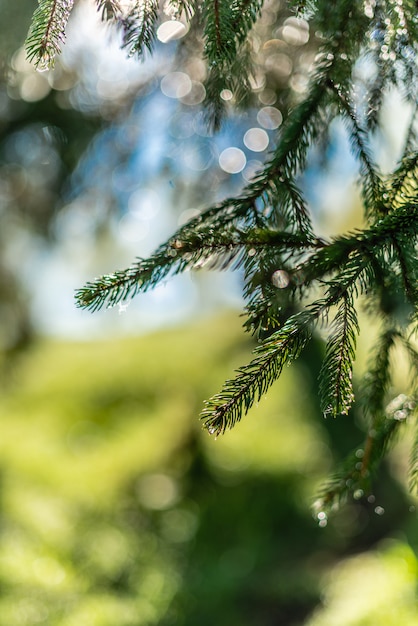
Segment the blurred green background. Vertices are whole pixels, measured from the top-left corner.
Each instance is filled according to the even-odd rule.
[[[287,370],[275,388],[234,431],[215,441],[202,431],[196,418],[203,401],[219,387],[223,379],[249,357],[251,345],[243,340],[240,320],[234,313],[183,328],[142,337],[92,342],[40,341],[17,362],[1,401],[1,498],[0,625],[5,626],[59,626],[226,625],[399,625],[417,625],[417,530],[415,509],[392,471],[386,470],[377,483],[374,502],[351,502],[324,526],[311,513],[312,497],[332,464],[336,443],[343,449],[348,442],[344,424],[337,432],[319,417],[308,360]],[[391,462],[397,475],[405,449],[401,447]]]
[[[134,255],[147,253],[194,211],[241,186],[267,154],[245,152],[249,170],[230,176],[217,166],[219,154],[227,145],[239,145],[245,128],[256,125],[257,107],[273,105],[283,112],[303,93],[304,71],[315,53],[315,41],[283,41],[277,55],[277,38],[261,60],[257,102],[215,138],[206,135],[199,121],[199,101],[175,102],[160,93],[159,84],[171,71],[172,47],[144,65],[126,61],[116,48],[95,50],[77,21],[66,52],[53,73],[38,75],[25,61],[21,46],[36,2],[22,0],[18,3],[0,2],[0,350],[1,361],[0,435],[0,626],[376,626],[418,626],[417,563],[418,538],[416,500],[407,491],[408,434],[381,469],[371,497],[350,502],[328,520],[313,514],[315,493],[340,459],[363,439],[360,412],[330,423],[321,418],[315,388],[323,348],[318,340],[232,432],[215,441],[204,432],[197,418],[205,399],[217,392],[225,379],[250,358],[254,343],[244,334],[237,310],[223,312],[236,285],[203,277],[177,282],[177,292],[166,287],[152,300],[142,297],[121,316],[116,309],[94,317],[74,310],[73,289],[94,275],[130,263]],[[335,129],[329,138],[334,149],[313,158],[308,173],[312,207],[327,232],[358,223],[358,207],[350,162]],[[188,58],[187,70],[198,85],[199,63],[193,55],[193,43],[176,51],[176,63]],[[279,2],[276,9],[268,8],[263,28],[279,28],[290,15]],[[363,320],[358,371],[375,330]],[[151,318],[171,327],[145,334]],[[147,202],[131,210],[132,195]],[[151,126],[148,109],[161,117]],[[170,139],[156,138],[159,127]],[[328,208],[338,203],[341,215]],[[276,129],[270,121],[270,141]],[[138,237],[127,239],[137,227]]]

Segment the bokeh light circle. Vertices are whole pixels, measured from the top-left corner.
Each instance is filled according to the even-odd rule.
[[[261,108],[257,115],[257,120],[260,125],[261,126],[266,129],[271,130],[278,128],[281,124],[283,120],[283,117],[279,109],[275,107],[269,106]]]
[[[126,213],[119,221],[119,235],[123,240],[131,242],[138,242],[146,238],[150,231],[149,222],[141,219],[137,216],[131,213]]]
[[[272,284],[277,288],[282,289],[286,288],[289,284],[290,282],[290,278],[288,273],[284,270],[279,269],[275,271],[272,276]]]
[[[157,38],[163,43],[168,43],[168,42],[182,38],[187,33],[188,29],[186,25],[179,21],[175,20],[169,20],[162,23],[157,30]]]
[[[166,74],[161,81],[160,86],[162,93],[168,97],[176,99],[185,97],[192,89],[192,82],[187,73],[176,71]]]
[[[204,86],[201,82],[197,81],[191,81],[191,87],[187,94],[180,98],[182,103],[186,105],[193,106],[202,103],[206,96],[206,91]]]
[[[260,128],[251,128],[245,133],[243,141],[246,147],[252,151],[256,152],[260,152],[264,151],[267,147],[269,143],[269,139],[268,135],[266,131]]]
[[[234,147],[229,147],[222,151],[219,157],[219,164],[222,170],[228,173],[234,174],[241,172],[244,168],[246,164],[246,157],[243,151],[238,148]]]
[[[233,92],[228,89],[223,89],[220,94],[221,98],[225,101],[228,101],[232,100],[233,96]]]

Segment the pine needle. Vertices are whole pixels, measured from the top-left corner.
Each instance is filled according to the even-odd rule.
[[[65,39],[65,31],[70,14],[73,7],[73,0],[39,0],[38,8],[34,12],[32,23],[25,44],[28,60],[34,63],[35,67],[41,71],[53,66],[56,55],[61,52],[61,46]]]

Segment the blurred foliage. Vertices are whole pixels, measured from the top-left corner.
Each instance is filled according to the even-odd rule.
[[[378,623],[387,626],[402,624],[413,626],[418,625],[416,586],[418,571],[416,557],[408,546],[398,541],[391,541],[382,542],[378,550],[348,559],[335,567],[327,577],[328,586],[325,596],[325,606],[317,611],[313,618],[308,622],[310,626],[373,626]]]
[[[25,283],[29,249],[45,244],[52,238],[52,223],[63,202],[63,190],[69,175],[92,137],[103,124],[99,114],[87,114],[65,105],[63,94],[73,86],[77,79],[73,72],[61,68],[59,78],[53,89],[47,77],[36,73],[25,62],[23,51],[19,51],[27,32],[27,25],[35,3],[24,0],[18,3],[0,3],[0,215],[2,228],[0,238],[0,351],[10,355],[26,345],[31,339],[33,332],[30,308],[29,291]]]
[[[16,363],[8,389],[3,389],[0,405],[2,435],[0,441],[1,477],[0,626],[154,626],[254,626],[369,626],[416,625],[416,557],[412,549],[418,545],[416,515],[394,476],[388,475],[383,493],[375,492],[375,501],[353,501],[326,525],[311,515],[311,496],[331,464],[331,438],[339,441],[342,454],[346,445],[343,420],[321,423],[311,392],[314,382],[309,361],[317,362],[315,354],[307,354],[305,363],[286,371],[269,396],[230,434],[215,441],[202,431],[195,417],[204,398],[249,354],[252,345],[243,343],[239,319],[227,315],[214,321],[141,338],[78,343],[39,342]]]

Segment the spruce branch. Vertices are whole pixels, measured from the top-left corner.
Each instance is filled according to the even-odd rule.
[[[238,43],[241,43],[246,40],[248,34],[260,15],[265,0],[233,0],[235,1],[230,5],[233,12],[233,22],[232,27],[237,38]]]
[[[298,232],[304,233],[309,239],[314,238],[314,233],[311,218],[305,201],[301,192],[297,187],[293,180],[288,178],[283,180],[281,187],[280,192],[276,193],[281,199],[279,210],[273,212],[273,220],[283,216],[286,224],[292,227]]]
[[[351,265],[361,260],[370,261],[378,252],[383,253],[389,251],[393,244],[393,232],[410,240],[411,245],[417,242],[418,236],[416,231],[418,222],[418,207],[411,204],[403,207],[383,218],[367,229],[359,230],[352,234],[336,237],[328,244],[322,246],[304,263],[298,269],[304,277],[304,282],[308,284],[317,279],[322,278],[344,266],[350,261]]]
[[[227,429],[232,428],[251,407],[255,401],[260,400],[262,396],[280,375],[285,364],[289,363],[297,358],[310,339],[314,328],[318,321],[327,319],[330,308],[346,297],[349,291],[353,289],[364,267],[358,267],[353,271],[347,272],[345,276],[339,276],[333,281],[329,283],[325,297],[310,304],[303,310],[289,318],[282,327],[255,349],[256,356],[248,365],[238,369],[237,378],[226,381],[221,391],[206,402],[205,407],[201,415],[205,427],[210,434],[223,434]]]
[[[206,0],[203,4],[202,9],[204,24],[205,50],[205,54],[208,60],[209,64],[223,63],[224,61],[229,62],[233,60],[236,50],[236,34],[233,27],[233,14],[230,3],[226,0]]]
[[[344,51],[354,44],[347,36],[343,36],[349,14],[352,9],[352,2],[341,2],[341,11],[338,15],[338,24],[331,44],[327,41],[322,47],[312,74],[309,90],[305,99],[295,107],[284,123],[281,129],[278,145],[269,161],[267,162],[261,175],[244,190],[244,197],[254,201],[264,195],[273,206],[277,204],[270,198],[279,196],[280,183],[286,186],[290,196],[295,202],[290,204],[293,210],[287,213],[295,227],[302,227],[307,233],[312,231],[310,219],[299,194],[293,196],[295,175],[304,169],[308,149],[321,135],[325,127],[325,111],[330,109],[327,94],[329,88],[335,89],[334,73],[341,79],[341,64],[343,64],[348,79],[351,73],[346,66],[347,62],[340,57],[352,58]],[[358,155],[369,165],[374,187],[376,183],[372,164],[366,149],[367,142],[362,142],[358,139],[359,146]],[[367,28],[363,27],[361,39],[365,38]]]
[[[325,98],[324,85],[321,81],[317,84],[313,83],[307,98],[295,107],[282,126],[277,147],[259,175],[245,187],[240,197],[227,199],[219,209],[216,216],[219,224],[225,219],[224,211],[228,213],[227,219],[244,217],[252,212],[257,201],[261,199],[266,210],[272,209],[272,214],[279,223],[284,215],[290,228],[296,231],[300,226],[307,235],[312,234],[312,227],[309,215],[301,194],[294,182],[295,177],[303,168],[305,164],[308,148],[322,132],[324,123],[321,111],[321,106]],[[279,197],[281,202],[276,202]]]
[[[347,414],[354,399],[352,383],[352,365],[355,357],[356,335],[360,332],[356,313],[351,292],[347,291],[343,297],[337,313],[332,324],[332,331],[327,343],[325,356],[319,377],[319,393],[321,401],[321,408],[325,417],[329,416],[336,417],[341,414]]]
[[[416,101],[413,105],[413,109],[410,118],[410,120],[405,138],[404,147],[401,154],[405,156],[404,157],[412,152],[416,151],[418,140],[417,118],[418,114],[418,105]]]
[[[247,97],[251,90],[250,79],[253,73],[250,47],[247,42],[249,32],[261,11],[263,1],[257,0],[235,0],[231,3],[225,0],[207,0],[202,6],[205,45],[204,52],[208,65],[208,75],[204,85],[207,93],[205,112],[207,123],[215,130],[219,129],[225,115],[226,107],[225,102],[222,98],[223,89],[229,89],[234,95],[237,103],[242,103]]]
[[[116,0],[96,0],[97,10],[101,15],[101,19],[104,21],[116,20],[120,16],[121,12],[121,8],[119,2]]]
[[[220,63],[224,65],[229,65],[233,63],[236,57],[238,45],[246,40],[249,31],[252,27],[260,13],[264,0],[234,0],[232,3],[226,0],[204,0],[202,7],[202,12],[204,24],[205,52],[209,65]]]
[[[395,344],[395,341],[401,337],[400,331],[395,327],[391,326],[383,330],[380,336],[376,342],[376,346],[371,356],[368,369],[364,377],[361,396],[363,400],[364,411],[368,417],[371,429],[376,427],[375,419],[383,414],[384,410],[385,402],[391,382],[390,361],[390,354]]]
[[[236,55],[230,64],[215,62],[209,64],[208,71],[208,75],[204,84],[206,92],[206,99],[204,105],[204,114],[207,125],[215,131],[219,130],[226,113],[227,108],[226,103],[222,96],[225,89],[229,90],[234,96],[237,105],[241,106],[245,104],[251,91],[251,78],[253,71],[253,66],[250,53],[250,48],[246,43],[242,43],[239,48]]]
[[[350,496],[357,500],[371,492],[371,479],[388,449],[394,442],[402,425],[401,421],[388,418],[382,424],[379,430],[369,433],[366,437],[362,446],[351,452],[341,464],[337,470],[323,485],[319,491],[313,508],[320,520],[320,513],[329,514],[345,504]]]
[[[77,291],[76,298],[78,306],[94,311],[106,306],[113,306],[117,303],[155,286],[170,274],[174,275],[211,259],[214,267],[221,265],[225,269],[231,265],[237,254],[243,254],[243,247],[268,246],[282,247],[287,240],[289,249],[292,245],[303,249],[318,248],[306,263],[297,268],[297,272],[303,277],[306,284],[339,270],[342,266],[346,265],[348,277],[369,265],[370,257],[377,246],[383,246],[390,242],[393,230],[412,236],[416,233],[414,225],[418,220],[418,213],[413,205],[389,215],[374,226],[351,236],[337,238],[327,246],[321,241],[312,242],[303,235],[292,237],[291,233],[259,230],[256,238],[253,231],[227,230],[224,239],[221,231],[217,231],[212,224],[208,227],[203,216],[199,216],[177,231],[173,237],[159,248],[153,256],[148,259],[138,261],[128,269],[108,274]],[[226,255],[228,260],[217,264],[215,260],[217,255]],[[216,216],[217,212],[215,208],[209,213]]]
[[[319,493],[315,508],[321,511],[328,512],[338,507],[347,500],[349,495],[353,494],[355,498],[360,498],[370,490],[370,481],[373,474],[394,438],[401,422],[394,418],[394,410],[385,411],[386,400],[391,381],[390,364],[390,354],[393,349],[395,341],[400,335],[398,328],[390,327],[383,330],[377,342],[376,347],[370,361],[369,370],[365,376],[361,392],[362,403],[368,422],[368,429],[362,446],[350,453],[330,479],[325,482]]]
[[[248,264],[257,262],[257,257],[247,253],[253,249],[272,248],[276,250],[301,248],[307,245],[307,238],[283,232],[271,232],[254,229],[245,232],[232,227],[228,230],[216,231],[210,228],[203,228],[199,231],[193,231],[188,223],[176,233],[169,241],[164,244],[148,259],[140,259],[128,269],[103,276],[95,281],[87,283],[85,287],[77,291],[76,296],[77,305],[95,311],[105,306],[109,308],[139,293],[154,287],[169,275],[174,275],[189,269],[198,269],[205,266],[211,269],[237,269],[244,261]]]
[[[371,475],[399,431],[399,425],[412,416],[416,393],[414,382],[412,396],[400,395],[387,404],[391,385],[391,353],[395,343],[404,343],[414,370],[418,372],[416,350],[405,336],[407,327],[417,323],[418,291],[417,239],[418,235],[416,109],[412,116],[404,151],[396,170],[385,176],[379,171],[371,147],[371,132],[379,128],[379,113],[385,93],[393,85],[404,90],[407,100],[415,102],[418,86],[416,59],[418,28],[413,1],[378,0],[370,4],[340,0],[331,11],[325,1],[309,0],[292,4],[315,15],[315,29],[323,40],[312,71],[306,95],[286,116],[278,134],[277,143],[260,173],[237,195],[210,207],[181,228],[148,259],[138,259],[130,268],[101,277],[76,292],[78,306],[94,310],[116,304],[151,288],[169,276],[201,268],[243,270],[246,329],[259,334],[261,341],[252,359],[207,402],[200,417],[209,433],[220,434],[235,424],[281,375],[284,365],[296,358],[311,339],[317,325],[332,320],[319,380],[320,401],[324,414],[336,416],[348,412],[353,401],[352,371],[358,331],[357,298],[362,297],[382,322],[383,330],[360,392],[367,425],[364,445],[352,453],[321,493],[320,506],[327,510],[353,493],[356,498],[368,488]],[[230,89],[238,101],[249,93],[253,59],[250,32],[262,9],[262,0],[204,0],[199,3],[189,0],[170,0],[166,6],[175,18],[182,14],[203,30],[204,55],[209,67],[205,84],[207,96],[206,113],[213,126],[219,126],[227,108],[221,90]],[[316,237],[307,204],[297,178],[305,170],[310,148],[328,134],[329,123],[336,118],[344,119],[359,171],[365,215],[369,223],[365,228],[326,240]],[[152,47],[157,16],[158,0],[138,0],[122,23],[125,44],[132,53],[142,54]],[[114,19],[116,0],[95,0],[105,19]],[[359,77],[356,63],[367,56],[374,62],[376,73]],[[418,483],[418,443],[412,454],[412,484]]]
[[[200,238],[197,249],[193,251],[189,247],[186,254],[180,252],[184,243],[178,239],[173,239],[159,248],[150,259],[140,259],[127,269],[102,276],[93,282],[89,282],[81,289],[76,292],[76,300],[77,306],[88,309],[94,312],[105,306],[110,308],[121,302],[133,297],[140,292],[144,292],[155,286],[169,275],[174,275],[180,273],[186,269],[194,266],[205,258],[204,253],[200,248]],[[208,254],[212,257],[212,249]]]
[[[411,448],[409,468],[409,486],[411,491],[418,495],[418,421],[416,420],[417,414],[418,388],[418,351],[415,346],[411,343],[410,339],[403,334],[401,337],[403,347],[408,355],[411,368],[411,383],[412,391],[409,397],[405,395],[399,398],[398,402],[404,406],[397,408],[399,418],[403,420],[407,419],[411,416],[415,417],[414,437]]]
[[[404,289],[405,299],[411,306],[411,313],[418,307],[417,261],[416,244],[410,241],[395,232],[393,234],[393,244],[399,266]]]
[[[413,440],[410,457],[410,461],[409,468],[410,466],[409,477],[409,487],[412,493],[418,496],[418,421],[415,426],[414,440]]]
[[[368,429],[363,445],[348,455],[334,475],[321,488],[315,507],[321,511],[329,511],[346,501],[351,493],[357,499],[370,491],[371,479],[384,456],[395,442],[403,424],[407,423],[414,414],[416,407],[415,396],[408,396],[402,393],[387,402],[387,397],[391,385],[390,356],[396,342],[400,341],[408,351],[418,373],[418,354],[397,327],[388,327],[382,331],[370,361],[369,369],[364,378],[361,394],[363,409],[368,421]],[[410,485],[415,488],[418,476],[417,457],[417,450],[414,443],[411,455]]]
[[[248,78],[251,73],[251,63],[246,59],[245,48],[239,46],[247,39],[248,32],[261,10],[263,2],[252,0],[234,1],[232,5],[224,0],[207,0],[203,5],[203,10],[205,45],[205,55],[208,61],[209,76],[205,85],[207,92],[207,119],[214,129],[219,129],[225,112],[225,105],[220,95],[222,89],[229,87],[234,92],[236,86],[241,87],[244,96],[249,90]],[[322,46],[315,69],[312,73],[312,78],[310,91],[323,90],[327,82],[336,72],[341,79],[348,80],[351,74],[351,59],[355,59],[357,50],[366,36],[367,28],[363,23],[363,18],[357,21],[348,19],[353,10],[352,3],[346,0],[342,0],[335,14],[335,27],[328,41]],[[315,130],[319,133],[321,129],[320,116],[316,117],[310,130],[313,139]],[[315,106],[315,97],[310,92],[305,101]],[[350,24],[355,25],[351,38],[345,31]],[[329,14],[323,24],[329,23]],[[303,168],[303,157],[299,164]],[[244,65],[247,71],[241,70]],[[360,22],[362,28],[357,28]]]
[[[368,146],[368,135],[366,130],[362,128],[347,95],[331,81],[329,83],[331,89],[335,93],[340,110],[345,120],[349,126],[349,134],[351,141],[353,152],[361,164],[361,180],[363,187],[363,193],[366,216],[369,217],[379,211],[387,212],[388,208],[384,205],[388,194],[384,194],[381,178],[378,173],[377,168],[372,159]]]
[[[417,189],[416,184],[416,180],[418,172],[418,151],[413,151],[415,152],[404,153],[405,155],[401,160],[399,165],[390,177],[387,185],[389,197],[391,205],[397,207],[403,204],[409,195],[413,196]]]
[[[166,4],[165,9],[166,13],[170,15],[175,18],[179,18],[183,13],[187,20],[191,20],[196,11],[196,0],[169,0]]]
[[[221,391],[206,402],[201,417],[208,432],[216,436],[224,433],[227,429],[232,428],[251,407],[255,402],[260,400],[270,386],[281,375],[284,365],[296,359],[310,339],[312,331],[312,324],[316,321],[317,313],[304,311],[288,319],[284,326],[259,347],[255,351],[256,356],[249,364],[238,369],[237,378],[226,381]]]
[[[134,4],[126,16],[120,20],[120,26],[122,30],[122,46],[128,49],[129,56],[136,55],[140,57],[144,55],[146,49],[151,52],[155,38],[155,26],[158,16],[158,0],[135,0]]]
[[[351,23],[348,17],[353,8],[351,2],[343,2],[339,5],[338,24],[332,43],[326,41],[318,57],[318,61],[312,77],[310,90],[305,100],[295,108],[282,126],[278,146],[264,169],[263,174],[247,186],[242,195],[242,205],[233,198],[237,210],[243,215],[242,207],[251,207],[256,200],[263,197],[267,205],[273,205],[275,214],[280,215],[282,206],[278,208],[275,199],[280,194],[280,183],[288,187],[289,195],[293,201],[288,206],[284,206],[286,215],[295,228],[303,225],[306,232],[311,231],[310,219],[302,201],[294,193],[294,177],[304,166],[308,147],[321,135],[324,124],[324,117],[321,108],[326,101],[326,88],[334,73],[341,74],[341,63],[345,66],[348,62],[340,60],[344,53],[347,58],[355,57],[351,47],[360,45],[359,41],[364,39],[367,29],[361,20],[361,38],[343,36],[347,23]],[[219,124],[225,109],[225,103],[219,95],[224,85],[224,65],[216,60],[216,50],[222,47],[223,33],[216,28],[216,15],[212,12],[209,23],[212,35],[208,54],[212,61],[209,65],[209,75],[206,87],[208,91],[209,117],[217,121],[215,125]],[[225,3],[217,3],[218,17],[225,8]],[[224,204],[224,209],[230,211],[231,199]],[[225,29],[230,28],[232,18],[227,19]],[[221,207],[217,216],[222,220],[224,216]],[[239,84],[245,84],[245,80],[239,79]],[[352,55],[345,54],[345,50],[350,51]],[[346,68],[348,77],[351,72]],[[232,49],[234,44],[229,43]]]
[[[47,69],[53,65],[55,57],[61,50],[61,46],[65,39],[65,31],[70,14],[73,7],[73,0],[39,0],[38,6],[33,15],[32,21],[25,44],[26,51],[28,60],[34,63],[35,67],[41,70]]]

